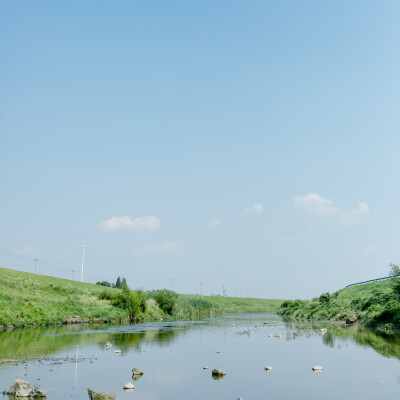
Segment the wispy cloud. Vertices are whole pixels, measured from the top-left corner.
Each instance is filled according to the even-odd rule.
[[[207,221],[206,226],[212,228],[218,228],[221,224],[221,222],[217,219],[209,219],[211,220]]]
[[[102,230],[109,231],[124,230],[147,231],[153,231],[159,229],[161,222],[159,218],[155,216],[149,216],[137,217],[133,219],[127,215],[122,217],[113,217],[101,223],[98,227]]]
[[[295,205],[303,209],[310,214],[330,219],[332,222],[347,225],[353,225],[358,224],[363,216],[369,213],[369,207],[367,203],[363,202],[359,202],[356,208],[346,209],[341,209],[335,206],[330,198],[326,198],[314,193],[301,196],[298,195],[293,197],[293,201]]]
[[[243,213],[248,214],[252,214],[250,213],[256,214],[260,214],[263,212],[264,208],[262,204],[260,203],[255,203],[249,208],[245,208],[243,209]]]
[[[135,254],[144,255],[157,253],[160,254],[173,254],[181,252],[186,249],[182,241],[164,241],[166,242],[156,243],[144,246],[141,247],[135,251]]]

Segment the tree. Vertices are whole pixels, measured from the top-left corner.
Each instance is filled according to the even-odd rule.
[[[400,268],[398,265],[394,264],[389,264],[389,265],[391,268],[389,275],[391,279],[392,287],[392,289],[395,294],[396,295],[400,297]]]
[[[121,287],[121,279],[118,275],[116,282],[113,286],[115,288],[116,288],[120,289]]]

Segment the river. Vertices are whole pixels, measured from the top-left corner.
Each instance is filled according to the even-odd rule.
[[[6,390],[17,377],[45,389],[49,400],[88,399],[87,388],[112,393],[118,399],[162,400],[183,399],[199,400],[228,399],[295,399],[299,400],[362,399],[397,399],[400,395],[400,336],[383,334],[354,327],[347,328],[332,324],[290,323],[273,314],[236,314],[198,321],[145,323],[126,326],[89,325],[42,327],[0,332],[0,357],[22,361],[0,364],[0,391]],[[226,371],[226,377],[218,380],[212,378],[212,368],[219,368]],[[145,373],[137,380],[132,380],[132,370],[135,366]],[[125,392],[122,385],[131,381],[136,388],[131,392]],[[313,365],[321,365],[324,371],[317,373],[312,371]],[[268,372],[263,368],[268,365],[274,368]],[[107,340],[113,345],[106,350]],[[326,334],[320,331],[326,327]]]

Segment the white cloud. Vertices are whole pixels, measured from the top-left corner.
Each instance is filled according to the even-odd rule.
[[[153,253],[164,254],[173,254],[178,253],[186,249],[182,241],[166,241],[164,242],[152,244],[145,246],[140,247],[135,253],[140,255],[155,254]]]
[[[245,208],[243,209],[243,213],[247,214],[252,213],[256,214],[260,214],[262,213],[264,209],[262,204],[260,203],[255,203],[249,208]]]
[[[159,218],[155,216],[149,216],[137,217],[132,219],[128,216],[121,217],[113,217],[105,221],[99,225],[99,228],[106,231],[125,230],[150,231],[159,229],[161,222]]]
[[[215,219],[210,219],[206,224],[206,226],[213,228],[218,228],[221,224],[221,222],[219,220]]]
[[[331,199],[323,197],[314,193],[301,196],[294,196],[293,201],[295,205],[314,215],[330,219],[332,222],[347,225],[354,225],[359,223],[362,216],[369,213],[369,207],[367,203],[363,202],[359,202],[356,208],[343,210],[335,206],[334,205]]]

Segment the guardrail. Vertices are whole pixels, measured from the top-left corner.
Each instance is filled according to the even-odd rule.
[[[379,278],[365,281],[351,284],[350,284],[345,287],[349,287],[363,284],[367,283],[371,283],[372,282],[384,280],[390,279],[393,278],[389,276],[387,277]]]

